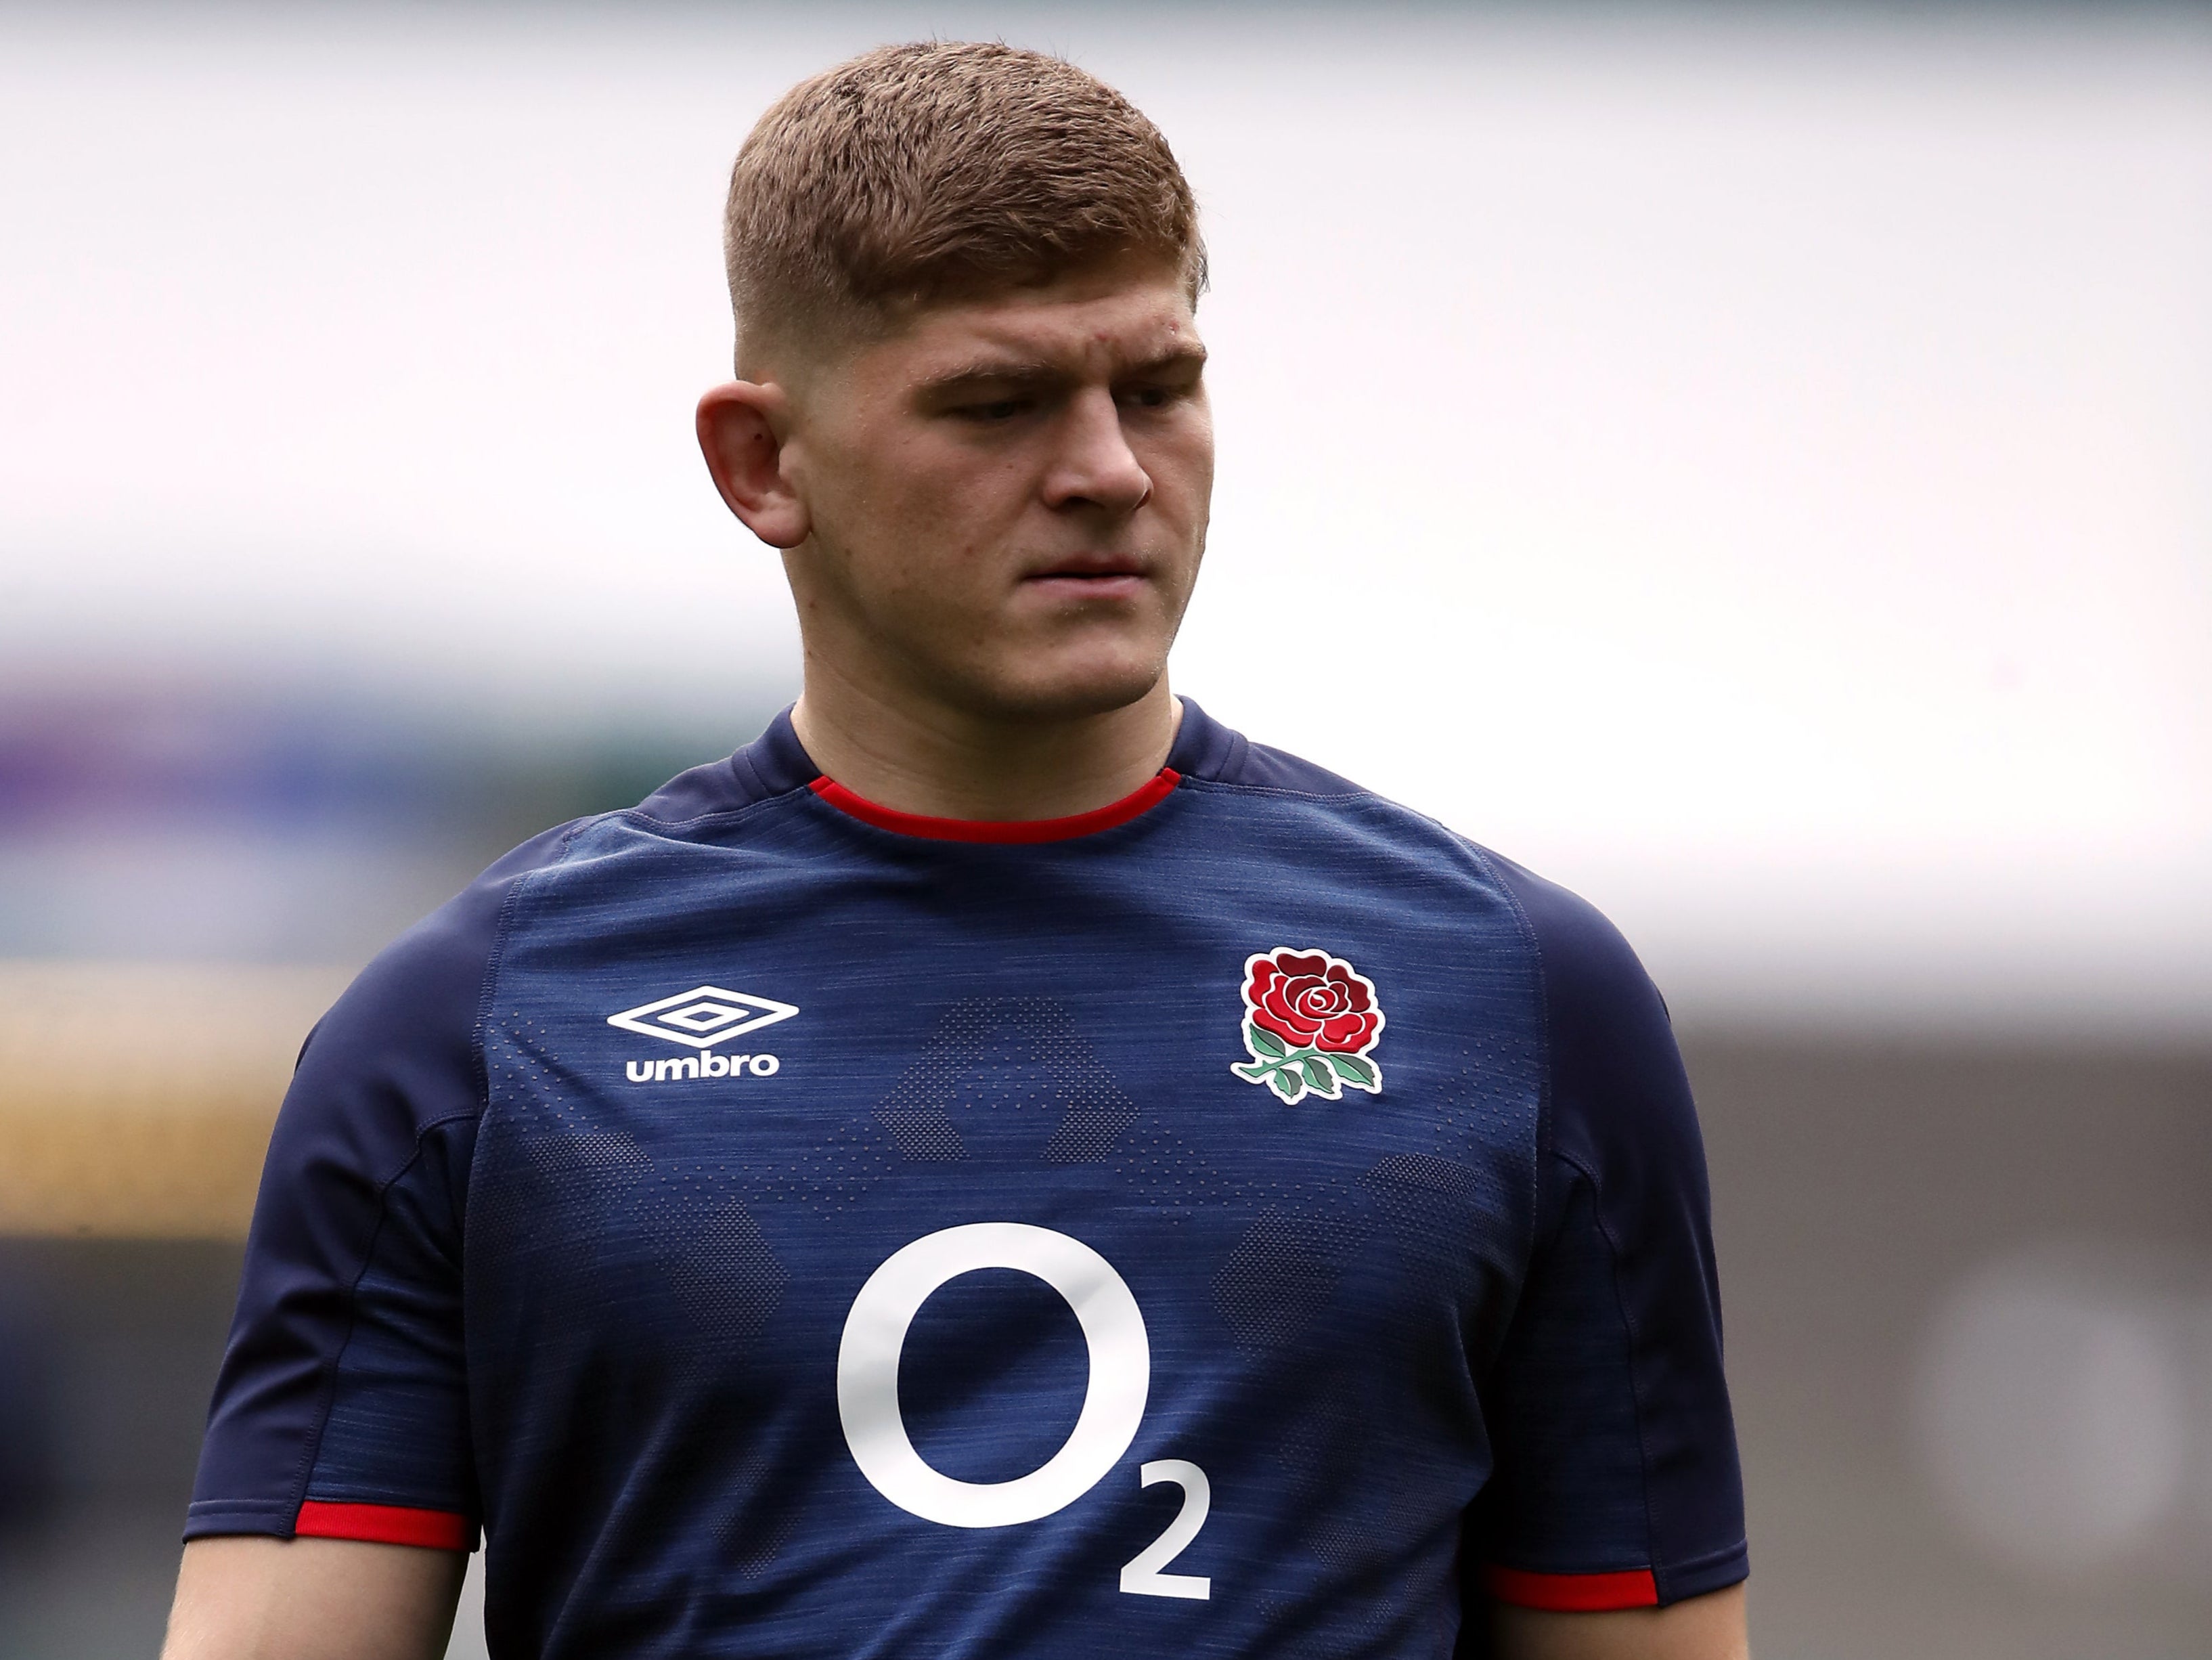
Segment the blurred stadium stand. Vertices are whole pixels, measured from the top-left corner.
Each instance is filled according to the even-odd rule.
[[[308,690],[139,681],[88,691],[48,684],[0,706],[0,1654],[36,1660],[153,1652],[165,1614],[180,1523],[270,1124],[304,1035],[368,955],[514,842],[550,823],[634,802],[672,772],[725,751],[766,721],[772,698],[726,708],[727,733],[532,736]]]

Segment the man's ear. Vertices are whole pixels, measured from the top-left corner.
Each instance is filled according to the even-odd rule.
[[[763,541],[781,550],[796,547],[811,534],[811,514],[785,468],[785,438],[788,431],[788,398],[776,384],[736,381],[712,389],[701,398],[696,413],[696,434],[709,471],[726,505]]]

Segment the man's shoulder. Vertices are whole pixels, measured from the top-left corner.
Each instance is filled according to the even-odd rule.
[[[1599,907],[1572,890],[1538,874],[1504,855],[1485,848],[1484,858],[1524,915],[1542,958],[1550,995],[1584,1002],[1603,1002],[1626,994],[1643,994],[1649,983],[1642,965],[1623,933]]]
[[[605,822],[666,832],[717,823],[807,788],[820,775],[797,738],[788,707],[773,719],[758,738],[728,756],[686,770],[658,788],[634,807],[603,817]]]
[[[1335,773],[1280,749],[1257,743],[1207,714],[1194,701],[1184,697],[1182,720],[1168,764],[1181,775],[1223,786],[1324,800],[1375,799],[1373,793]]]
[[[1231,815],[1259,829],[1266,826],[1314,844],[1310,856],[1316,864],[1328,864],[1332,846],[1352,866],[1379,870],[1410,865],[1436,875],[1455,874],[1500,897],[1513,897],[1517,882],[1536,880],[1520,867],[1422,812],[1285,750],[1255,741],[1212,719],[1185,699],[1186,717],[1170,765],[1200,790],[1218,791],[1231,806]]]
[[[465,1112],[473,1101],[477,1023],[504,919],[517,886],[530,874],[556,862],[589,819],[579,819],[542,832],[495,860],[467,887],[393,940],[363,969],[310,1033],[301,1054],[295,1093],[337,1092],[341,1080],[386,1076],[401,1068],[418,1078],[452,1079],[453,1088],[389,1091],[390,1101],[412,1103],[412,1129],[418,1131],[430,1120]]]
[[[707,832],[762,805],[802,790],[815,774],[790,730],[787,710],[757,739],[730,756],[685,770],[632,806],[573,819],[534,836],[497,859],[458,894],[399,936],[366,967],[312,1035],[307,1053],[337,1060],[337,1051],[387,1044],[401,1034],[457,1052],[472,1043],[479,1004],[526,888],[564,867],[620,856],[626,851]]]
[[[1621,933],[1597,906],[1571,890],[1409,806],[1286,751],[1253,741],[1187,704],[1186,727],[1192,736],[1184,756],[1190,776],[1201,784],[1281,801],[1295,824],[1304,828],[1339,827],[1346,842],[1379,862],[1410,861],[1434,871],[1451,871],[1509,903],[1540,958],[1550,995],[1583,1009],[1648,996],[1650,985],[1641,964]]]

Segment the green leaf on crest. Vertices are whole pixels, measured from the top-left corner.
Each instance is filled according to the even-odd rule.
[[[1278,1069],[1272,1073],[1268,1081],[1278,1094],[1286,1102],[1294,1102],[1304,1089],[1302,1081],[1287,1075],[1285,1071]]]
[[[1340,1094],[1340,1087],[1329,1068],[1319,1058],[1309,1057],[1303,1061],[1303,1070],[1310,1086],[1315,1091],[1332,1099],[1338,1098]]]
[[[1280,1060],[1286,1055],[1287,1050],[1282,1042],[1255,1022],[1248,1023],[1246,1030],[1248,1040],[1255,1054]]]
[[[1373,1065],[1359,1055],[1332,1053],[1328,1055],[1328,1061],[1344,1079],[1363,1088],[1373,1089],[1378,1082],[1378,1073]]]

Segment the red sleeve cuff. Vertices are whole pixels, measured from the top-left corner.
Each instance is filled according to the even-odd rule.
[[[295,1527],[295,1536],[331,1538],[464,1551],[474,1549],[476,1528],[470,1517],[459,1513],[372,1504],[334,1503],[309,1500],[302,1503]]]
[[[1560,1612],[1604,1612],[1658,1606],[1659,1600],[1654,1575],[1649,1570],[1573,1574],[1532,1572],[1486,1564],[1482,1572],[1485,1589],[1498,1601],[1527,1608]]]

